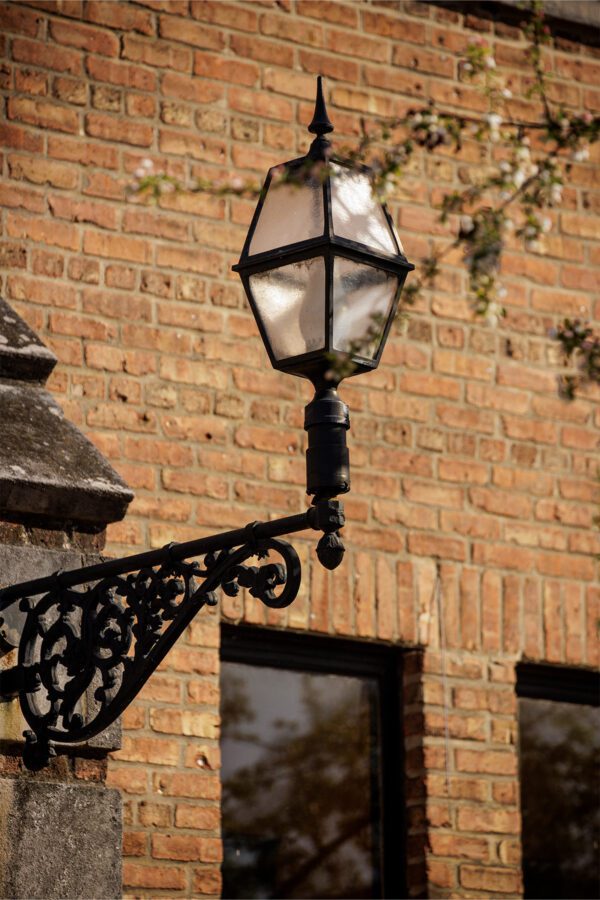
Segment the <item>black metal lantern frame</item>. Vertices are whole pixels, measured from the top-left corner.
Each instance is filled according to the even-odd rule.
[[[294,601],[301,583],[300,561],[293,546],[279,537],[309,529],[322,532],[316,548],[319,561],[330,570],[341,564],[345,548],[338,532],[344,525],[343,505],[334,498],[350,489],[350,475],[346,433],[349,427],[348,409],[335,389],[342,377],[329,358],[337,353],[334,344],[334,312],[335,260],[344,259],[397,277],[397,290],[386,295],[387,317],[373,358],[354,351],[351,355],[352,374],[376,369],[392,323],[407,273],[414,268],[403,255],[387,208],[380,203],[396,253],[387,253],[335,233],[330,165],[367,174],[367,167],[351,167],[331,156],[331,144],[323,137],[333,129],[326,112],[319,77],[315,113],[309,129],[316,136],[307,155],[285,164],[284,171],[291,182],[322,174],[323,231],[318,236],[252,255],[250,250],[268,190],[278,175],[279,167],[270,170],[238,264],[234,268],[240,275],[273,367],[312,380],[316,395],[304,412],[307,435],[307,493],[313,497],[311,507],[302,514],[249,525],[243,528],[30,581],[0,589],[0,636],[8,646],[18,647],[18,666],[0,673],[0,700],[18,696],[28,727],[23,757],[28,768],[41,769],[58,748],[86,741],[108,728],[127,707],[200,609],[216,604],[218,588],[233,597],[243,588],[271,608],[282,609]],[[322,257],[324,270],[323,314],[323,345],[320,349],[277,359],[252,291],[251,276],[292,264]],[[277,554],[282,562],[270,562],[269,555]],[[254,557],[259,565],[246,565]]]
[[[307,155],[270,169],[245,242],[239,263],[232,268],[240,274],[245,290],[272,365],[276,369],[310,379],[316,386],[329,386],[336,381],[334,367],[332,375],[331,361],[337,354],[348,356],[333,346],[333,270],[335,257],[340,257],[396,275],[398,284],[393,302],[385,323],[376,354],[371,358],[356,352],[350,354],[349,374],[359,374],[377,368],[391,327],[394,321],[406,275],[415,268],[406,258],[398,242],[392,218],[385,203],[380,204],[397,251],[395,255],[375,250],[361,243],[336,235],[333,226],[331,183],[328,173],[323,179],[322,196],[324,215],[324,230],[323,235],[252,255],[250,249],[269,188],[281,177],[281,170],[285,169],[286,177],[292,184],[311,177],[311,169],[334,165],[349,172],[359,172],[370,177],[372,173],[368,166],[350,166],[342,159],[332,155],[323,160],[315,159],[309,150]],[[323,348],[280,360],[275,356],[250,284],[250,276],[319,257],[323,258],[325,266],[324,325],[325,344]],[[329,377],[324,379],[326,370]]]

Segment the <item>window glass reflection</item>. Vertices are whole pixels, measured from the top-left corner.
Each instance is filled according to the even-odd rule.
[[[379,896],[381,843],[379,804],[380,741],[378,731],[378,691],[376,679],[297,671],[229,662],[222,663],[222,717],[224,877],[223,896],[227,898],[357,898]]]
[[[523,865],[525,898],[596,898],[600,896],[600,802],[598,768],[600,745],[600,709],[592,706],[538,699],[520,698],[519,705],[521,786],[523,823]]]

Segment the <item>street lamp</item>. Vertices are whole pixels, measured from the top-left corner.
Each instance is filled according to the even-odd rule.
[[[337,396],[336,385],[345,377],[377,368],[395,314],[406,275],[415,267],[407,262],[390,214],[376,196],[369,168],[350,166],[334,156],[326,135],[333,131],[326,109],[319,75],[314,116],[307,130],[316,136],[306,156],[286,162],[269,170],[238,264],[232,268],[239,273],[273,368],[309,379],[315,387],[315,397],[306,409],[305,427],[308,432],[307,469],[307,493],[318,498],[345,493],[350,487],[349,464],[345,433],[349,426],[348,408]]]
[[[342,378],[377,368],[407,274],[413,267],[405,258],[390,216],[376,196],[367,168],[351,168],[333,156],[326,135],[334,129],[328,118],[319,77],[314,117],[308,130],[316,136],[306,156],[270,170],[236,269],[239,273],[272,364],[277,369],[311,380],[316,394],[306,408],[307,452],[307,493],[313,497],[311,508],[301,514],[250,525],[236,530],[37,579],[0,589],[0,636],[18,648],[18,666],[0,674],[0,697],[18,696],[28,726],[23,757],[28,768],[43,768],[57,746],[85,741],[105,730],[127,707],[202,606],[216,604],[218,588],[233,597],[243,588],[272,608],[285,608],[296,598],[302,573],[297,552],[280,536],[310,529],[323,532],[316,549],[320,562],[331,570],[340,564],[345,550],[338,532],[344,523],[343,505],[334,498],[350,489],[346,432],[349,427],[348,409],[335,390]],[[245,565],[253,557],[263,560],[273,551],[283,562]],[[21,637],[13,638],[16,621]]]

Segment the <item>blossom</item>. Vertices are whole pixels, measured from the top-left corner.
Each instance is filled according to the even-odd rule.
[[[502,123],[502,117],[496,113],[492,113],[487,116],[487,120],[490,132],[490,140],[495,141],[499,140],[500,136],[499,128]]]
[[[586,146],[577,150],[573,154],[573,160],[580,162],[589,159],[589,150]]]
[[[137,168],[135,169],[134,174],[137,179],[142,179],[151,175],[154,174],[154,165],[153,161],[149,158],[143,158],[140,162]]]
[[[469,215],[462,215],[460,218],[460,229],[462,233],[467,234],[474,230],[474,223],[473,218]]]
[[[502,89],[501,93],[504,98],[508,99],[512,98],[513,94],[511,90],[506,87]]]
[[[486,67],[492,69],[496,68],[496,62],[494,57],[492,56],[488,56],[485,61]]]
[[[501,305],[494,300],[491,300],[488,304],[485,314],[486,322],[492,327],[496,327],[500,319],[504,314],[504,310]]]
[[[552,228],[552,221],[549,217],[545,217],[542,219],[541,226],[542,230],[544,233],[548,233]]]

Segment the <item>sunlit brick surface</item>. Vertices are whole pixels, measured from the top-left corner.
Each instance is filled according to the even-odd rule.
[[[518,32],[513,26],[423,3],[173,0],[1,3],[2,168],[2,291],[60,358],[50,384],[70,419],[81,427],[137,493],[126,520],[109,528],[109,551],[118,555],[304,509],[303,412],[309,386],[271,370],[232,264],[237,260],[254,205],[249,199],[168,193],[154,207],[126,193],[142,158],[178,178],[263,177],[267,167],[305,152],[317,72],[325,76],[338,145],[358,135],[361,117],[401,115],[426,99],[472,115],[485,111],[486,102],[473,86],[457,81],[457,62],[470,39],[484,35],[513,90],[512,115],[536,119],[536,103],[522,98],[530,78]],[[405,704],[409,882],[411,893],[432,896],[517,896],[521,890],[514,663],[521,658],[591,666],[598,662],[598,537],[591,524],[597,508],[599,392],[587,389],[571,404],[557,397],[554,351],[546,331],[564,315],[598,320],[598,151],[589,162],[573,164],[544,258],[511,245],[503,262],[508,318],[495,330],[473,321],[466,297],[466,277],[457,254],[446,256],[437,289],[420,302],[404,335],[391,338],[380,369],[341,388],[351,410],[352,491],[347,500],[349,553],[333,576],[313,563],[313,542],[299,542],[305,572],[300,596],[288,612],[268,612],[252,598],[223,598],[224,618],[425,647],[422,666],[415,653],[407,662]],[[124,717],[123,749],[109,763],[108,783],[122,788],[125,801],[124,892],[132,896],[211,896],[219,894],[218,613],[201,614]],[[481,150],[468,139],[461,153],[417,154],[390,205],[411,261],[446,241],[434,209],[445,190],[460,188]],[[546,57],[560,102],[598,112],[600,69],[592,48],[573,39],[560,39]],[[443,661],[434,583],[438,559],[447,652]],[[446,704],[449,745],[444,739]]]

